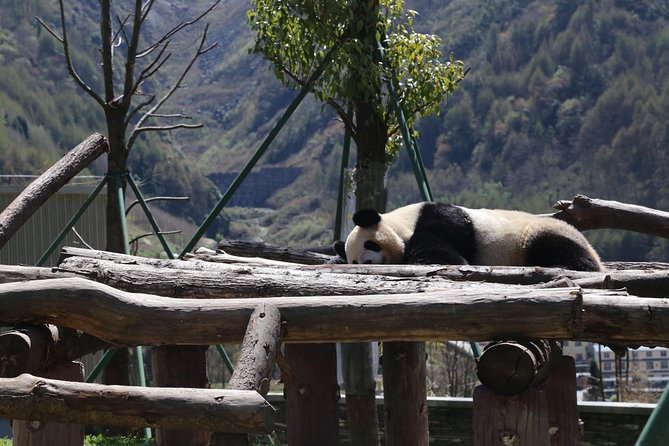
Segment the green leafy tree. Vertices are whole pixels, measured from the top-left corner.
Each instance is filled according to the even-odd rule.
[[[390,82],[396,89],[398,98],[410,129],[420,115],[437,113],[444,97],[453,92],[464,75],[463,64],[452,57],[444,61],[438,36],[416,33],[413,28],[414,11],[404,9],[403,0],[252,0],[253,9],[248,13],[248,20],[256,35],[253,51],[259,53],[272,62],[276,77],[283,83],[292,87],[303,86],[320,62],[333,48],[332,59],[311,90],[316,97],[334,109],[348,129],[357,147],[356,181],[358,190],[356,206],[384,209],[383,178],[387,167],[397,154],[402,142],[397,118],[388,88]],[[384,47],[385,63],[381,60],[380,44]]]
[[[324,60],[328,64],[310,90],[318,99],[333,108],[345,125],[357,147],[355,173],[356,209],[373,208],[383,212],[386,204],[384,181],[387,168],[398,152],[401,144],[400,130],[396,105],[400,106],[410,130],[420,115],[438,113],[442,98],[453,92],[464,75],[463,64],[452,57],[443,61],[439,37],[414,32],[413,22],[416,12],[404,9],[403,0],[252,0],[253,9],[248,13],[248,20],[256,35],[253,51],[260,53],[272,63],[276,77],[283,83],[295,88],[304,86]],[[378,444],[374,395],[375,385],[370,368],[371,356],[368,344],[347,345],[343,357],[356,358],[344,363],[351,442],[361,446]],[[406,351],[417,357],[424,357],[424,343],[409,343]],[[384,357],[390,358],[391,344],[384,346]],[[418,381],[420,374],[418,370],[410,377]],[[403,375],[399,368],[395,375]]]

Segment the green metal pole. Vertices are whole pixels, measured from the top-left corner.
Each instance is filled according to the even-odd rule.
[[[348,166],[349,161],[351,136],[349,128],[346,127],[343,145],[342,161],[340,169],[338,193],[337,198],[337,204],[335,220],[334,237],[334,241],[341,240],[342,234],[341,235],[343,217],[344,197],[345,171]],[[352,115],[350,104],[347,113],[349,117]]]
[[[138,373],[139,383],[141,387],[146,387],[146,377],[144,367],[144,363],[143,346],[136,346],[135,349],[136,357],[136,361],[138,369]],[[152,432],[151,428],[147,427],[144,430],[144,436],[147,440],[152,438]]]
[[[101,180],[96,187],[87,198],[78,211],[68,222],[63,229],[52,243],[38,260],[35,266],[42,266],[44,263],[65,237],[71,228],[75,225],[78,220],[84,213],[108,181],[108,177],[106,176]]]
[[[173,259],[175,258],[164,237],[147,204],[141,192],[130,174],[127,175],[128,183],[133,191],[141,206],[149,222],[152,227],[154,232],[158,238],[163,248],[169,259]]]
[[[125,203],[124,190],[122,181],[122,177],[125,176],[130,180],[130,175],[128,171],[122,172],[115,171],[114,174],[115,183],[117,191],[117,196],[121,227],[125,254],[129,254],[130,250],[127,225],[127,219],[125,213]],[[138,379],[141,387],[146,387],[146,379],[144,371],[144,364],[142,347],[138,346],[135,350],[136,354],[136,361],[138,372]],[[149,440],[152,436],[151,428],[145,428],[145,438]]]
[[[271,143],[310,90],[312,85],[320,76],[330,61],[333,54],[339,48],[338,44],[329,51],[311,76],[302,87],[297,95],[271,130],[263,142],[246,165],[228,188],[218,203],[210,213],[178,257],[182,258],[194,247],[223,208],[232,197],[235,192],[252,169],[269,147]]]
[[[231,360],[226,351],[222,345],[216,345],[216,348],[221,356],[226,367],[230,373],[231,375],[234,371],[234,368]]]
[[[94,381],[106,366],[113,357],[118,350],[115,348],[108,348],[105,352],[100,360],[93,369],[90,373],[85,379],[85,383],[90,383]]]
[[[127,222],[125,216],[125,202],[123,186],[122,181],[122,177],[121,173],[117,171],[113,173],[117,192],[117,196],[118,204],[121,226],[122,234],[124,245],[124,250],[125,254],[129,254],[130,250],[128,238]],[[122,174],[127,176],[127,171]]]
[[[393,79],[391,77],[387,83],[388,90],[398,119],[398,123],[412,164],[419,189],[424,200],[429,201],[433,201],[433,196],[428,182],[422,157],[418,148],[417,142],[411,133],[405,119],[404,112],[398,100]],[[470,347],[475,358],[480,357],[481,352],[480,347],[477,342],[470,342]],[[382,62],[388,69],[389,67],[384,57],[384,49],[383,44],[379,41],[378,48]]]
[[[424,179],[428,194],[430,198],[430,202],[434,200],[432,192],[428,181],[424,163],[417,139],[414,135],[411,135],[412,144],[412,148],[415,154],[416,160],[418,164],[421,173],[421,177]]]
[[[644,427],[635,445],[636,446],[662,446],[669,443],[669,385],[667,385],[664,390],[656,407],[651,414]]]
[[[432,201],[431,193],[428,185],[426,176],[424,176],[424,169],[421,173],[420,163],[413,145],[413,139],[406,121],[404,112],[399,102],[397,95],[394,79],[392,77],[387,80],[387,86],[391,101],[398,119],[398,123],[407,151],[412,162],[413,169],[422,198],[427,201]],[[384,56],[384,47],[382,42],[378,42],[378,51],[382,62],[385,67],[391,69]]]

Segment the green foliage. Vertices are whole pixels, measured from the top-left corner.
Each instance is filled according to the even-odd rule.
[[[463,64],[452,56],[442,62],[441,40],[435,35],[417,33],[413,29],[414,10],[405,10],[402,0],[382,0],[378,3],[354,0],[316,0],[302,1],[252,0],[253,9],[248,12],[248,21],[256,36],[252,51],[261,54],[272,63],[275,75],[282,83],[294,87],[303,85],[329,50],[337,48],[330,62],[312,90],[318,100],[331,105],[344,120],[347,101],[372,103],[376,109],[375,113],[382,115],[388,130],[387,152],[394,157],[400,144],[399,129],[396,116],[389,102],[389,96],[383,82],[392,81],[398,89],[398,97],[409,126],[413,127],[418,116],[438,113],[440,104],[444,97],[452,93],[463,76]],[[380,42],[384,44],[386,64],[382,64],[375,49]],[[376,18],[372,33],[364,27],[369,26],[362,18],[371,16]],[[349,124],[355,138],[355,129]]]
[[[293,187],[277,191],[269,201],[272,208],[248,225],[241,210],[231,220],[231,227],[248,230],[254,237],[282,245],[329,241],[343,134],[340,124],[318,99],[332,98],[328,105],[343,105],[344,96],[359,87],[380,85],[392,75],[397,84],[425,95],[423,74],[446,67],[451,52],[471,70],[451,97],[443,114],[414,121],[435,198],[471,206],[510,207],[545,213],[557,199],[568,199],[577,192],[669,210],[669,127],[669,7],[665,2],[609,0],[599,2],[592,0],[410,0],[381,2],[382,17],[375,30],[386,31],[391,71],[354,48],[365,42],[344,38],[357,30],[354,2],[315,0],[256,0],[248,16],[249,31],[244,22],[249,5],[246,0],[231,0],[213,12],[210,29],[211,39],[221,42],[217,53],[199,63],[194,75],[201,79],[182,91],[172,112],[199,110],[194,118],[207,124],[205,131],[139,140],[129,162],[146,195],[191,195],[192,203],[171,203],[171,211],[188,215],[198,223],[211,208],[214,194],[203,173],[239,171],[295,95],[288,87],[299,86],[336,41],[343,47],[310,98],[308,96],[262,160],[272,165],[304,167],[304,174]],[[0,63],[0,171],[4,173],[38,173],[90,133],[105,128],[100,111],[74,87],[52,38],[33,22],[35,14],[58,27],[57,3],[49,0],[0,0]],[[607,259],[669,260],[667,242],[610,231],[592,231],[588,235]],[[78,2],[68,16],[77,50],[75,63],[89,82],[95,83],[97,45],[85,23],[95,25],[97,3]],[[420,199],[407,157],[403,153],[389,175],[390,208]],[[200,8],[205,2],[179,0],[161,5],[163,17],[174,17],[174,8]],[[399,92],[407,113],[418,107],[409,95]],[[261,57],[284,62],[285,70],[278,64],[270,65]],[[311,216],[301,225],[294,224],[304,214]],[[372,92],[386,98],[387,89]],[[353,69],[373,67],[367,74]],[[270,68],[285,83],[280,86]],[[428,86],[433,93],[444,86]],[[389,115],[386,102],[380,112]],[[435,56],[438,49],[447,57]]]
[[[149,440],[142,438],[131,436],[123,436],[107,437],[99,434],[97,435],[87,435],[84,441],[84,446],[148,446],[155,445],[155,440],[151,439]]]

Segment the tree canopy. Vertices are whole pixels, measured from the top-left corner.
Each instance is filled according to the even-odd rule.
[[[438,113],[443,98],[453,92],[464,75],[462,62],[452,57],[443,61],[440,38],[435,35],[414,32],[413,19],[417,12],[404,8],[403,0],[252,0],[253,9],[248,12],[248,20],[256,36],[252,51],[260,53],[271,62],[276,77],[284,84],[295,87],[303,85],[318,64],[333,47],[340,47],[312,90],[317,99],[331,106],[349,128],[355,141],[360,144],[360,129],[347,113],[347,101],[373,104],[374,112],[381,116],[387,130],[387,151],[390,161],[399,149],[401,141],[397,118],[390,102],[386,82],[393,82],[410,129],[420,115]],[[378,49],[379,44],[383,44],[386,64],[381,61]]]

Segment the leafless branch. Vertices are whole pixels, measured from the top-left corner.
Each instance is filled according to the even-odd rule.
[[[154,117],[160,108],[177,90],[183,86],[183,81],[199,57],[216,47],[217,41],[205,48],[205,44],[208,31],[208,25],[206,25],[203,34],[197,49],[190,61],[184,69],[179,77],[173,85],[165,94],[165,95],[156,102],[151,109],[146,112],[138,121],[128,139],[128,149],[131,148],[140,133],[148,131],[158,131],[171,130],[181,128],[201,128],[201,124],[192,125],[180,124],[169,126],[144,126],[147,119]]]
[[[149,233],[144,233],[136,237],[132,238],[129,242],[131,245],[136,243],[142,238],[157,235],[153,232],[147,232]],[[172,231],[160,231],[161,236],[162,235],[167,235],[178,234],[182,232],[181,230],[174,230]]]
[[[38,23],[57,40],[62,44],[63,42],[63,38],[57,34],[54,30],[52,30],[50,26],[43,21],[40,17],[35,17]]]
[[[154,60],[150,63],[141,71],[134,84],[132,88],[131,94],[135,94],[137,92],[144,81],[152,76],[161,69],[171,56],[171,52],[165,55],[165,53],[169,46],[169,41],[162,46],[160,51]]]
[[[87,243],[83,237],[79,234],[75,227],[72,227],[71,229],[79,241],[87,248],[92,250],[93,249],[94,249],[91,245]]]
[[[192,119],[192,117],[182,114],[154,114],[153,117],[158,118],[164,118],[168,119],[171,118],[188,119]]]
[[[344,123],[350,130],[352,134],[356,134],[357,128],[352,118],[341,105],[333,99],[329,99],[326,103],[334,109],[337,114]]]
[[[146,100],[145,100],[140,103],[129,112],[124,122],[124,128],[127,128],[129,124],[136,114],[140,112],[144,108],[152,103],[156,99],[156,95],[148,95]]]
[[[185,201],[189,200],[189,197],[177,197],[159,196],[149,198],[145,199],[146,204],[153,201]],[[126,209],[125,213],[127,216],[133,207],[139,204],[139,200],[135,200]]]
[[[133,19],[132,32],[128,44],[125,68],[125,77],[123,89],[124,98],[123,101],[125,107],[129,109],[132,99],[132,95],[135,88],[135,69],[136,59],[141,31],[142,26],[146,19],[146,16],[152,7],[154,0],[150,0],[143,6],[141,0],[135,0],[135,10]]]
[[[122,20],[117,15],[117,21],[119,25],[119,27],[117,31],[113,34],[112,39],[114,42],[118,38],[121,33],[125,39],[126,43],[129,40],[125,31],[125,28],[126,24],[130,18],[130,14],[129,14]]]
[[[133,131],[134,134],[138,134],[149,131],[167,131],[179,129],[195,129],[204,127],[204,124],[200,123],[196,124],[189,124],[182,123],[178,124],[161,126],[159,125],[139,127],[139,128],[136,127]]]
[[[150,53],[156,48],[176,34],[180,31],[198,22],[207,15],[219,4],[221,0],[218,0],[197,17],[189,21],[181,22],[166,33],[159,39],[144,50],[140,51],[137,56],[138,58],[143,57]]]
[[[63,0],[59,0],[62,36],[58,36],[45,22],[38,18],[37,19],[40,24],[55,38],[60,42],[63,48],[67,69],[70,75],[81,88],[103,107],[105,101],[89,86],[84,82],[78,74],[73,64],[71,57],[68,38],[67,37],[67,28],[66,24]]]

